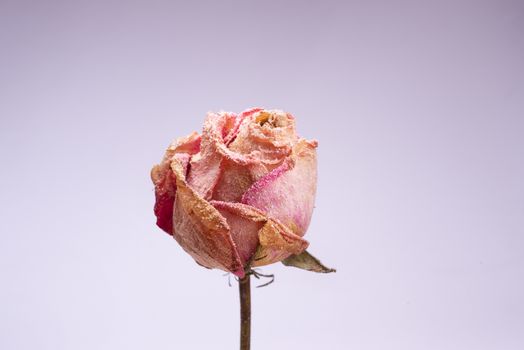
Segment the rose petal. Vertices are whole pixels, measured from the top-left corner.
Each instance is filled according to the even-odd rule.
[[[226,159],[230,164],[227,168],[232,168],[234,164],[243,165],[241,167],[249,169],[251,165],[255,167],[261,162],[255,157],[246,156],[230,151],[226,145],[227,140],[232,140],[236,136],[240,122],[253,113],[258,109],[254,109],[237,116],[231,113],[209,113],[204,124],[201,146],[201,150],[191,161],[191,170],[188,176],[188,183],[199,195],[206,199],[211,199],[214,190],[219,181],[224,169],[227,165],[223,164]],[[250,183],[241,190],[244,192],[254,180],[250,180]],[[231,177],[227,174],[227,178]]]
[[[188,176],[188,182],[193,189],[205,199],[213,199],[227,201],[240,201],[243,194],[252,184],[280,163],[289,155],[296,140],[294,124],[294,118],[290,115],[280,111],[266,111],[259,108],[255,108],[244,112],[237,116],[231,113],[209,113],[204,126],[200,153],[193,157],[191,161],[191,170]],[[258,120],[267,117],[268,121],[262,126]]]
[[[215,200],[231,202],[240,202],[243,195],[258,179],[262,177],[268,172],[266,167],[260,163],[245,165],[241,165],[226,158],[224,158],[221,165],[222,172],[215,186],[212,198]]]
[[[173,142],[168,148],[166,152],[166,157],[169,158],[175,153],[187,153],[193,155],[200,151],[201,140],[201,136],[196,132],[194,132],[189,135],[185,137],[180,138]]]
[[[235,138],[228,147],[224,140],[224,129],[227,123],[227,113],[209,113],[204,125],[204,129],[202,139],[202,147],[213,145],[215,151],[237,164],[246,165],[262,163],[267,164],[278,164],[289,154],[292,147],[296,142],[297,138],[295,134],[294,119],[290,114],[284,114],[280,117],[288,121],[286,126],[271,128],[267,127],[262,129],[256,121],[257,116],[262,112],[273,113],[284,113],[280,111],[265,111],[257,108],[242,113],[238,118],[242,120],[238,132],[234,132]],[[245,146],[252,142],[255,145],[251,148]]]
[[[269,217],[263,212],[251,206],[239,203],[235,203],[216,201],[210,203],[222,213],[226,213],[226,217],[230,226],[232,236],[236,243],[244,263],[251,261],[251,266],[260,266],[270,264],[279,261],[293,254],[298,254],[307,248],[308,242],[295,234],[277,220]]]
[[[223,157],[219,154],[210,150],[208,146],[204,151],[200,153],[191,160],[191,169],[188,175],[188,179],[187,181],[191,188],[203,198],[210,199],[216,184],[221,174],[221,165]]]
[[[218,268],[231,272],[240,277],[244,277],[244,269],[234,242],[230,234],[230,230],[226,220],[213,206],[200,196],[186,182],[182,164],[177,159],[173,159],[171,166],[176,178],[177,190],[173,219],[174,223],[174,237],[181,246],[200,264],[209,268]]]
[[[254,156],[265,164],[272,165],[280,163],[285,157],[289,155],[293,146],[297,140],[294,118],[289,114],[279,110],[258,110],[245,118],[240,126],[238,134],[234,141],[228,147],[236,153]]]
[[[171,235],[173,234],[173,215],[174,203],[177,189],[175,177],[172,172],[171,168],[167,162],[163,162],[152,169],[152,177],[155,184],[155,200],[154,212],[157,218],[156,224],[167,233]],[[173,157],[178,159],[182,163],[184,174],[186,171],[190,156],[185,153],[180,154],[175,154]]]
[[[315,149],[317,145],[316,141],[311,142],[301,139],[294,148],[291,157],[287,158],[281,165],[256,182],[243,196],[241,202],[252,206],[261,210],[271,217],[277,219],[292,230],[296,235],[303,236],[308,228],[314,205],[317,173],[316,166],[316,153]]]
[[[259,232],[259,243],[260,243],[253,260],[252,266],[262,266],[283,260],[293,254],[299,254],[309,246],[309,243],[304,239],[290,231],[286,226],[281,224],[275,220],[269,220]]]
[[[224,139],[224,143],[226,146],[230,144],[236,137],[239,131],[240,126],[243,121],[245,118],[250,116],[254,113],[259,111],[263,109],[259,108],[253,108],[243,112],[232,120],[232,125],[227,134],[223,139]]]
[[[194,132],[186,137],[180,138],[171,144],[166,151],[161,163],[153,167],[151,171],[151,177],[155,187],[155,201],[154,212],[157,219],[157,225],[168,234],[173,235],[173,213],[176,190],[176,182],[170,166],[171,161],[173,157],[177,157],[183,166],[185,175],[191,154],[198,153],[200,146],[200,135]]]
[[[249,262],[256,250],[259,242],[258,235],[259,230],[263,227],[267,219],[262,213],[257,212],[251,213],[247,207],[247,206],[236,203],[223,202],[219,201],[211,201],[210,203],[225,217],[230,228],[230,232],[238,250],[242,263],[244,266]]]

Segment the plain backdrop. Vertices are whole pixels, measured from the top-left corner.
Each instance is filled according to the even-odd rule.
[[[254,106],[285,109],[296,116],[300,136],[319,140],[319,179],[315,213],[306,238],[311,242],[310,251],[328,265],[338,268],[337,274],[319,275],[275,264],[262,270],[277,275],[274,285],[253,291],[253,349],[464,350],[521,350],[524,346],[524,2],[503,0],[389,1],[118,1],[50,1],[0,0],[0,348],[8,350],[117,349],[233,349],[238,348],[239,314],[236,284],[230,288],[222,271],[201,269],[171,238],[156,227],[153,213],[154,191],[148,174],[172,139],[200,130],[207,110],[241,111]]]

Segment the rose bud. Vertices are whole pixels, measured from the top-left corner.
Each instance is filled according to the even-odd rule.
[[[155,187],[156,202],[154,208],[158,226],[173,237],[198,264],[208,268],[217,268],[243,277],[250,268],[282,261],[286,264],[318,272],[332,272],[305,251],[309,244],[303,237],[307,230],[314,206],[317,178],[316,141],[309,141],[298,137],[295,130],[295,119],[291,114],[278,110],[267,110],[256,108],[245,111],[238,115],[226,112],[208,113],[201,135],[193,133],[172,143],[166,151],[161,163],[152,168],[151,177]]]

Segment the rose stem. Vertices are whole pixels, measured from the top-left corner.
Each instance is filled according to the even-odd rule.
[[[250,274],[246,274],[244,278],[239,279],[240,312],[241,321],[240,328],[240,350],[249,350],[250,348],[251,319],[251,306],[250,283]]]

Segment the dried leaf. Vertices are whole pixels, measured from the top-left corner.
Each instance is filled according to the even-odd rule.
[[[316,258],[306,251],[304,251],[297,255],[292,255],[281,262],[287,266],[291,266],[310,271],[314,272],[323,273],[327,273],[336,272],[336,270],[332,268],[329,268],[325,266]]]

